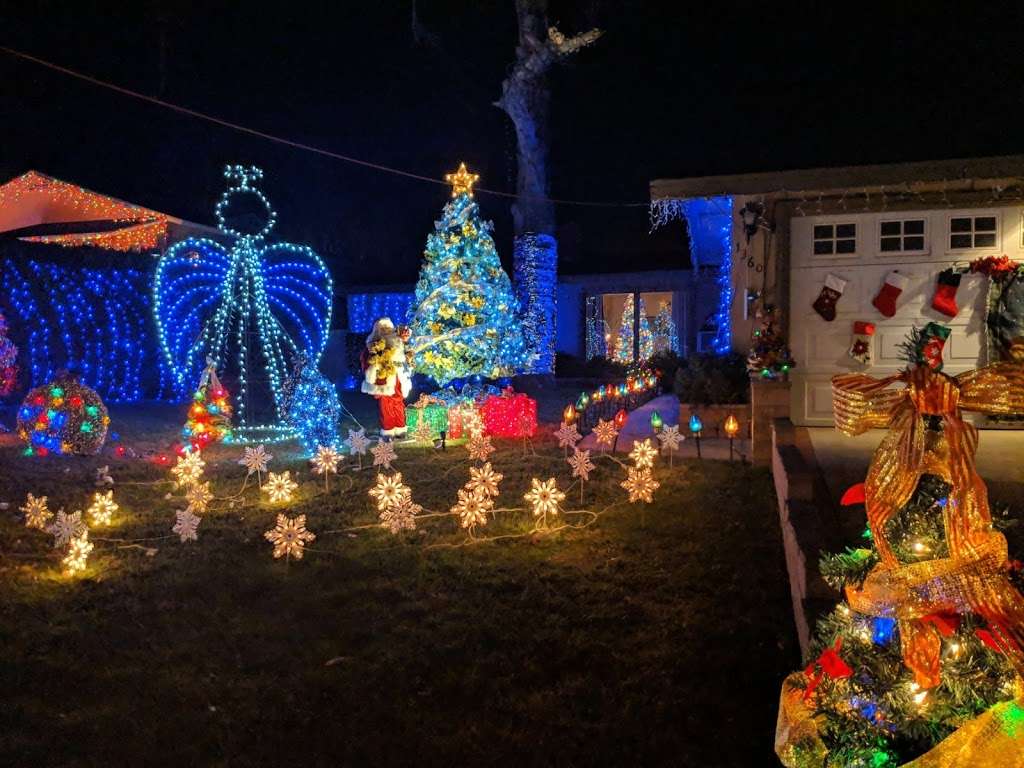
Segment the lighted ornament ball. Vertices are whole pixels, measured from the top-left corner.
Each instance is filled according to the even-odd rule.
[[[94,455],[100,451],[105,441],[109,423],[107,410],[98,393],[69,376],[33,389],[27,395],[17,413],[17,427],[19,436],[26,444],[25,455]]]

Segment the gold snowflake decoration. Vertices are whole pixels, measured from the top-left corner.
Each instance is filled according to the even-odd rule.
[[[422,507],[412,501],[411,496],[405,496],[397,503],[381,511],[379,517],[382,526],[393,534],[397,534],[404,530],[414,530],[416,526],[416,516],[422,511]]]
[[[679,432],[679,425],[665,425],[662,429],[658,436],[662,451],[676,451],[680,443],[685,438]]]
[[[35,528],[45,531],[48,521],[53,517],[53,513],[48,509],[46,496],[36,498],[29,492],[24,506],[20,507],[20,511],[24,513],[26,527]]]
[[[268,473],[268,479],[263,488],[269,495],[269,500],[273,503],[290,501],[294,492],[298,486],[290,477],[290,471],[286,471],[282,473]]]
[[[190,451],[183,456],[179,456],[176,466],[171,469],[179,486],[184,486],[191,485],[197,482],[202,475],[205,462],[202,458],[199,451]]]
[[[470,440],[467,446],[471,460],[487,461],[489,456],[495,450],[491,443],[491,438],[488,436],[474,435]]]
[[[54,548],[62,547],[70,544],[72,540],[80,537],[87,532],[86,526],[82,519],[81,510],[69,514],[60,509],[53,522],[46,530],[54,537]]]
[[[333,447],[327,446],[319,446],[316,453],[311,460],[315,474],[322,475],[330,473],[336,475],[338,464],[342,461],[342,457]]]
[[[118,505],[113,501],[113,491],[109,490],[104,493],[100,492],[95,492],[93,503],[88,507],[87,512],[93,525],[109,525],[112,518],[112,514],[119,509]]]
[[[373,466],[381,466],[385,469],[391,470],[391,463],[397,459],[397,455],[394,449],[392,442],[388,441],[379,440],[376,446],[371,449],[373,456]]]
[[[644,440],[635,442],[632,450],[628,456],[634,461],[635,467],[638,469],[652,468],[654,463],[654,459],[657,455],[657,450],[652,444],[649,438]]]
[[[417,441],[424,442],[430,442],[433,438],[433,431],[430,425],[422,415],[413,431],[413,436]]]
[[[579,477],[584,481],[589,481],[589,472],[596,468],[590,459],[590,451],[574,448],[573,454],[566,459],[572,470],[572,477]]]
[[[606,445],[610,447],[612,446],[618,433],[613,421],[607,420],[599,419],[597,424],[593,430],[596,440],[598,446]]]
[[[312,541],[317,537],[305,528],[306,515],[299,515],[292,519],[282,514],[278,514],[275,528],[265,531],[264,535],[267,540],[274,544],[273,557],[278,558],[285,556],[289,558],[302,559],[306,542]]]
[[[534,477],[531,481],[531,489],[523,496],[532,506],[533,515],[545,524],[548,515],[558,515],[558,504],[565,499],[565,494],[557,488],[555,478],[550,478],[546,481],[541,481]]]
[[[397,472],[388,477],[380,472],[377,476],[377,484],[368,491],[369,495],[376,499],[378,510],[385,510],[400,503],[403,499],[411,497],[411,489],[402,482],[402,472]]]
[[[559,429],[554,434],[559,443],[559,447],[566,448],[574,448],[576,443],[582,438],[575,424],[568,424],[562,422]]]
[[[89,554],[93,551],[94,546],[88,539],[88,530],[83,530],[81,534],[75,537],[70,540],[68,550],[65,556],[62,560],[62,564],[66,573],[72,575],[85,570]]]
[[[213,494],[211,490],[209,481],[201,484],[197,483],[190,486],[186,492],[186,499],[188,502],[188,511],[201,514],[205,512],[209,503],[213,498]]]
[[[460,412],[464,431],[472,438],[483,436],[484,426],[481,416],[474,406],[466,404],[460,408]]]
[[[470,474],[471,478],[466,487],[471,490],[479,489],[489,497],[495,497],[499,495],[499,490],[498,486],[504,475],[494,472],[490,462],[487,462],[480,467],[470,467]]]
[[[647,468],[628,468],[628,479],[619,484],[629,492],[629,503],[640,501],[647,503],[653,503],[653,493],[661,484],[654,480],[651,470]]]
[[[463,528],[472,529],[479,525],[487,525],[487,512],[493,508],[493,502],[490,496],[479,488],[472,489],[465,487],[458,491],[458,501],[451,509],[452,513],[458,515]]]

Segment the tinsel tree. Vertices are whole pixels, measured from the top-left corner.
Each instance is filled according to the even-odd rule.
[[[14,343],[7,337],[8,327],[4,315],[0,312],[0,397],[7,396],[13,391],[16,384],[18,369],[16,363],[18,350]]]
[[[232,427],[232,407],[230,403],[229,394],[217,377],[215,363],[210,358],[194,393],[182,435],[184,442],[194,450],[202,450],[212,443],[220,442],[229,443],[233,442]]]
[[[777,328],[778,318],[773,310],[766,310],[763,315],[761,325],[753,330],[747,362],[748,371],[753,376],[765,379],[775,379],[782,378],[796,365],[786,341]]]
[[[443,385],[454,379],[475,375],[494,378],[514,374],[528,368],[530,362],[520,325],[519,308],[508,277],[503,270],[490,233],[493,227],[491,222],[481,220],[477,203],[473,200],[472,187],[477,178],[461,165],[457,173],[448,175],[447,179],[452,185],[452,197],[428,238],[416,293],[415,307],[411,325],[415,369]]]
[[[994,527],[986,489],[974,466],[978,432],[962,418],[963,409],[995,415],[1024,407],[1024,367],[1018,362],[997,363],[953,377],[942,373],[941,349],[950,329],[932,324],[912,334],[906,348],[911,368],[882,380],[858,373],[833,377],[833,402],[837,429],[853,436],[878,427],[890,428],[874,456],[865,482],[846,491],[843,504],[864,503],[868,525],[860,546],[821,559],[820,572],[827,582],[844,591],[846,599],[819,622],[804,671],[791,675],[784,684],[776,737],[776,753],[789,768],[1020,766],[1024,751],[1024,608],[1019,563],[1007,560],[1007,540]]]

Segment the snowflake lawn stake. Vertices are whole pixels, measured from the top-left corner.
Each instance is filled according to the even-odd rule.
[[[75,511],[69,515],[62,510],[59,510],[53,522],[46,530],[54,537],[54,549],[69,545],[72,539],[82,536],[87,530],[85,524],[82,520],[82,511]]]
[[[273,459],[272,455],[267,453],[264,446],[261,443],[254,448],[246,447],[242,457],[238,461],[239,464],[247,468],[247,477],[255,472],[258,476],[258,481],[261,488],[262,486],[262,473],[267,471],[269,461]]]
[[[338,465],[341,461],[342,457],[333,447],[327,446],[319,446],[311,461],[313,465],[315,474],[322,474],[325,478],[325,491],[329,491],[328,479],[330,474],[336,474]]]
[[[661,485],[654,478],[649,468],[629,468],[627,479],[619,485],[628,491],[630,504],[642,501],[649,504],[653,502],[653,492]]]
[[[493,499],[479,488],[471,489],[467,486],[458,491],[457,503],[451,508],[451,512],[459,516],[462,527],[472,531],[478,525],[485,525],[487,521],[487,512],[493,508]]]
[[[202,475],[205,462],[201,457],[200,451],[193,450],[178,458],[176,466],[171,469],[172,474],[175,476],[177,485],[182,486],[189,486],[196,483]]]
[[[391,465],[397,458],[393,445],[390,441],[379,440],[376,446],[370,450],[374,457],[373,464],[374,467],[380,466],[388,470],[392,469]]]
[[[490,455],[495,450],[491,443],[491,439],[489,436],[475,435],[470,440],[467,446],[471,460],[487,461]]]
[[[674,453],[684,438],[679,432],[679,425],[665,425],[658,435],[658,439],[661,445],[662,452],[668,451],[670,458],[670,468],[672,465],[672,461]]]
[[[62,561],[65,572],[70,576],[85,570],[88,556],[92,551],[94,546],[88,539],[88,530],[83,530],[81,534],[72,538],[69,543],[68,550]]]
[[[266,485],[263,489],[269,494],[269,500],[273,503],[283,502],[285,503],[291,501],[292,496],[298,485],[290,477],[290,471],[286,471],[282,473],[268,473],[268,481]]]
[[[357,431],[350,429],[348,431],[348,437],[344,442],[349,448],[350,455],[358,456],[359,466],[361,470],[361,458],[365,453],[371,441],[366,437],[364,428],[361,428]]]
[[[114,502],[112,497],[113,491],[109,490],[104,493],[98,492],[95,493],[93,503],[88,507],[87,512],[93,525],[109,525],[111,521],[113,513],[119,509],[119,506]]]
[[[186,492],[186,499],[188,502],[188,510],[191,512],[201,514],[206,512],[209,503],[213,498],[213,494],[210,488],[210,483],[206,482],[201,484],[197,483],[189,486]]]
[[[574,449],[576,444],[582,438],[575,424],[568,424],[562,422],[559,429],[554,434],[558,440],[559,446],[564,448],[567,456],[570,448]]]
[[[470,467],[470,474],[471,478],[466,487],[471,490],[479,490],[490,497],[497,497],[499,493],[498,485],[503,478],[502,474],[494,472],[490,462],[487,462],[480,467]]]
[[[29,493],[24,506],[20,507],[20,511],[24,513],[26,526],[32,528],[36,528],[40,530],[46,530],[48,521],[53,517],[53,513],[48,509],[46,496],[36,497]]]
[[[115,483],[109,472],[109,466],[105,465],[96,469],[95,487],[111,486]]]
[[[583,498],[583,490],[585,482],[589,480],[589,472],[596,467],[590,460],[590,451],[574,448],[573,455],[565,459],[572,469],[572,477],[580,477],[580,498],[582,504]]]
[[[421,506],[413,502],[410,496],[401,498],[397,503],[379,512],[379,518],[383,527],[393,534],[397,534],[404,530],[413,530],[417,527],[415,518],[422,510]]]
[[[531,503],[534,517],[538,519],[542,527],[546,527],[548,514],[554,516],[558,514],[558,504],[565,499],[565,494],[558,489],[554,477],[542,482],[535,477],[531,481],[531,489],[524,495],[524,499]]]
[[[597,446],[609,448],[612,447],[617,436],[618,432],[613,421],[609,420],[599,419],[597,424],[593,430],[595,435]]]
[[[417,442],[432,442],[433,438],[433,431],[429,423],[426,418],[420,418],[416,426],[413,430],[412,435]]]
[[[201,521],[200,517],[194,514],[189,510],[176,510],[176,521],[172,528],[172,532],[179,535],[181,543],[197,540],[197,527]]]
[[[649,438],[634,443],[633,449],[628,456],[633,460],[637,469],[652,468],[657,452]]]
[[[317,537],[305,528],[306,515],[299,515],[294,518],[289,518],[282,514],[278,514],[275,528],[265,532],[264,537],[274,544],[273,555],[275,559],[284,556],[288,558],[302,559],[306,542],[312,541]]]
[[[411,497],[411,489],[403,484],[401,471],[389,476],[379,473],[377,477],[377,484],[368,491],[369,495],[377,500],[377,510],[384,510],[400,503],[403,499]]]

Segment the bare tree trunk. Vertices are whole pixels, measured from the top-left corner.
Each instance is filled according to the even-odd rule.
[[[554,207],[548,196],[548,135],[550,92],[546,75],[552,64],[596,40],[602,33],[596,29],[568,39],[547,22],[547,0],[516,0],[519,34],[515,63],[502,85],[502,95],[496,105],[505,111],[514,124],[518,148],[517,199],[512,208],[515,236],[513,278],[523,314],[523,328],[528,346],[535,357],[530,372],[548,374],[554,371],[555,297],[557,269],[557,248]]]

